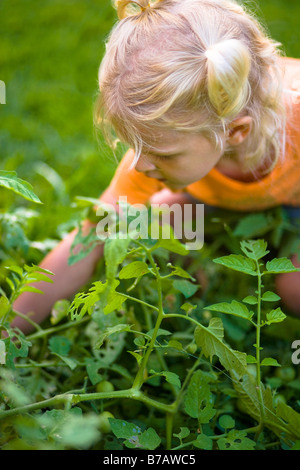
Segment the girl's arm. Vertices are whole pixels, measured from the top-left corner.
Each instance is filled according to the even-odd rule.
[[[57,300],[68,298],[78,292],[81,287],[88,282],[93,274],[97,263],[103,254],[103,245],[97,245],[91,253],[83,259],[70,266],[68,264],[68,260],[70,253],[70,249],[78,229],[75,229],[50,252],[43,260],[40,264],[41,267],[49,270],[54,273],[54,276],[48,276],[53,280],[53,284],[41,281],[32,285],[42,290],[44,294],[25,292],[16,300],[13,306],[15,311],[28,315],[31,319],[37,323],[41,323],[50,313],[52,307]],[[113,205],[117,212],[119,208],[118,204],[120,195],[126,195],[130,204],[141,203],[146,203],[152,195],[164,187],[160,182],[130,168],[134,155],[134,151],[130,148],[124,156],[117,168],[110,184],[103,194],[98,198],[101,202]],[[11,326],[17,326],[26,334],[32,330],[32,326],[23,318],[16,316]],[[86,219],[82,228],[83,234],[87,234],[95,224]]]

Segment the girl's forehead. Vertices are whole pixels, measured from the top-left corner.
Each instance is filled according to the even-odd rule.
[[[143,138],[143,148],[155,149],[153,148],[160,149],[164,149],[168,147],[172,148],[176,147],[182,143],[187,138],[186,134],[177,130],[161,129],[153,132],[152,130],[148,135],[144,133]]]

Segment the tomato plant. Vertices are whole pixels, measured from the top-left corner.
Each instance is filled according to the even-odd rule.
[[[50,325],[34,325],[37,331],[26,336],[10,327],[9,321],[15,313],[11,307],[13,301],[28,285],[29,280],[45,276],[36,266],[12,267],[6,282],[11,294],[3,295],[1,328],[6,331],[8,337],[2,340],[1,399],[2,444],[5,449],[32,445],[36,448],[99,448],[188,449],[234,449],[293,448],[299,439],[300,416],[296,406],[297,378],[294,368],[281,363],[283,354],[273,349],[267,333],[276,334],[276,327],[290,320],[276,304],[281,300],[271,290],[273,275],[298,271],[287,257],[271,258],[266,240],[260,239],[235,239],[235,253],[224,254],[226,243],[218,250],[220,255],[211,259],[209,244],[196,252],[189,252],[183,242],[171,237],[166,245],[164,238],[144,239],[131,232],[124,237],[107,238],[104,243],[104,271],[101,279],[95,280],[86,291],[77,293],[69,303],[59,306],[63,300],[54,305],[55,321]],[[228,300],[229,288],[221,289],[216,297],[215,286],[203,296],[198,295],[199,287],[191,267],[197,258],[194,270],[199,269],[199,258],[215,282],[224,283],[228,271],[233,282],[235,274],[250,281],[238,283],[241,300]],[[80,433],[81,425],[86,429],[86,443],[77,444],[76,430]],[[51,423],[57,421],[60,431],[58,441],[51,431]],[[46,423],[41,439],[34,434],[42,421]],[[86,252],[71,256],[70,262],[76,263]],[[181,261],[190,259],[189,271],[180,266]],[[84,245],[85,238],[79,232],[79,236]],[[90,233],[86,239],[90,243]]]

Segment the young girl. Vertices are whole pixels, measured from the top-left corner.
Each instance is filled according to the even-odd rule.
[[[282,205],[300,207],[300,60],[279,57],[278,45],[268,37],[256,20],[237,3],[227,0],[159,0],[152,2],[145,0],[117,0],[116,5],[120,20],[113,29],[108,39],[106,53],[99,70],[99,83],[100,93],[96,108],[96,122],[101,124],[106,136],[113,140],[116,136],[131,147],[120,163],[110,184],[99,200],[115,205],[121,196],[126,196],[129,203],[189,203],[193,201],[242,212],[260,210]],[[37,284],[46,294],[25,293],[14,303],[15,310],[25,313],[33,312],[32,319],[39,322],[48,315],[52,305],[58,299],[71,296],[91,277],[96,263],[102,255],[102,245],[97,246],[89,256],[72,266],[67,263],[70,247],[76,233],[75,229],[40,264],[55,273],[53,284],[43,283]],[[289,309],[300,314],[299,273],[291,273],[276,278],[278,292]],[[31,327],[18,317],[14,323],[26,332]],[[88,231],[93,223],[85,220],[85,227]]]

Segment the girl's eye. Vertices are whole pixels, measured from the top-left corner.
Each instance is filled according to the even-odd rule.
[[[155,159],[156,158],[159,160],[168,160],[172,159],[172,155],[155,155]]]
[[[153,154],[153,157],[159,160],[172,160],[180,154],[178,153],[176,154]]]

